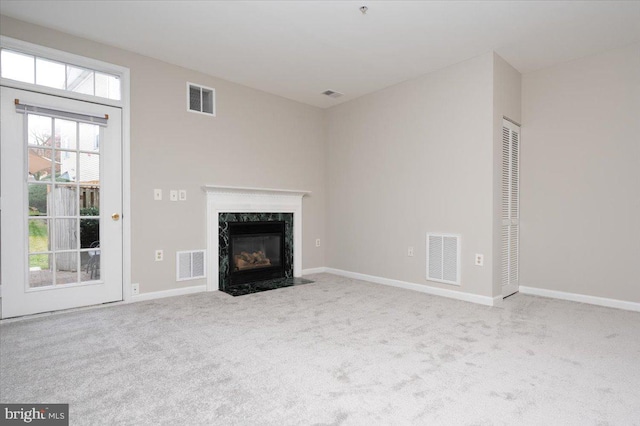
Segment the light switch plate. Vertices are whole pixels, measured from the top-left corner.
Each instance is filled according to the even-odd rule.
[[[178,191],[176,190],[170,190],[170,201],[178,201]]]
[[[154,200],[157,201],[161,201],[162,199],[162,189],[154,189]]]
[[[182,189],[180,190],[179,191],[179,201],[186,201],[187,197],[187,191],[183,189]]]

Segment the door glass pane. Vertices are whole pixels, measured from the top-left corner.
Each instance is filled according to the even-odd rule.
[[[36,58],[36,84],[59,89],[65,89],[65,64],[51,61],[40,58]]]
[[[99,247],[100,236],[99,229],[99,219],[80,219],[80,240],[81,248],[92,248]]]
[[[94,71],[78,67],[67,65],[67,89],[74,92],[92,95],[94,94]]]
[[[55,130],[55,134],[56,146],[62,149],[75,150],[77,145],[76,141],[77,137],[77,123],[73,121],[58,119],[54,119]]]
[[[29,145],[52,148],[51,138],[52,126],[52,118],[33,114],[28,114],[28,132],[27,136]]]
[[[55,253],[56,265],[56,284],[65,284],[78,282],[78,252],[68,252],[66,253]]]
[[[56,151],[57,162],[56,166],[57,168],[57,172],[56,181],[61,182],[75,182],[77,175],[77,155],[75,152],[65,151]]]
[[[77,248],[77,219],[55,219],[54,234],[55,250],[69,250]]]
[[[1,77],[14,80],[34,84],[34,56],[22,54],[8,50],[2,49],[1,54]]]
[[[53,284],[52,261],[52,254],[41,254],[37,255],[29,255],[29,287],[36,287],[49,286]]]
[[[50,197],[53,202],[53,212],[56,217],[67,216],[78,216],[78,191],[76,186],[59,184],[55,186],[53,197]]]
[[[46,252],[51,250],[49,236],[49,219],[31,219],[29,222],[29,253]]]
[[[51,185],[30,183],[28,185],[28,196],[29,200],[28,211],[29,216],[46,216],[48,213],[48,195],[51,191]]]
[[[99,149],[99,126],[91,124],[81,123],[79,125],[79,142],[80,144],[79,149],[82,151],[90,151],[97,152]]]
[[[99,200],[100,190],[99,185],[84,185],[80,184],[80,216],[99,216],[100,198]]]
[[[95,72],[95,96],[118,100],[120,99],[120,81],[118,77],[111,75],[98,72]]]
[[[82,264],[81,279],[82,281],[99,280],[100,278],[101,261],[100,250],[96,249],[81,253]]]
[[[79,153],[79,174],[78,181],[82,183],[87,183],[98,184],[100,177],[100,156],[97,154]]]
[[[49,149],[33,148],[28,148],[28,179],[32,181],[50,181],[51,179],[52,167],[53,163],[52,161],[53,151]]]
[[[108,98],[116,100],[120,100],[121,98],[121,90],[120,79],[119,77],[110,75],[109,77],[108,75],[109,83],[109,93]]]

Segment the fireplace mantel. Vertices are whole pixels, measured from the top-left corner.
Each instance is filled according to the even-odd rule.
[[[302,277],[302,199],[305,195],[309,195],[311,191],[241,187],[210,185],[204,185],[203,189],[207,195],[207,249],[208,265],[210,265],[207,281],[207,291],[219,291],[219,274],[218,254],[219,250],[218,229],[219,213],[232,213],[236,212],[257,213],[293,213],[293,226],[294,254],[293,271],[294,277]]]
[[[261,195],[273,195],[296,196],[302,197],[311,194],[311,191],[280,189],[261,188],[245,187],[225,186],[211,185],[205,185],[202,189],[208,193],[228,194]]]

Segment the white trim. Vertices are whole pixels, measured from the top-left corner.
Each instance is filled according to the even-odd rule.
[[[131,120],[130,107],[130,72],[129,68],[51,48],[0,35],[0,47],[6,48],[58,61],[92,69],[98,71],[120,76],[122,100],[115,100],[93,96],[57,89],[0,78],[0,86],[32,91],[67,98],[121,108],[122,112],[121,122],[122,130],[122,217],[123,247],[122,253],[123,259],[123,301],[131,300],[131,198],[130,145],[130,124]]]
[[[161,291],[151,292],[131,296],[131,302],[136,302],[159,299],[168,297],[172,297],[204,292],[208,289],[206,285],[199,285],[195,286],[191,286]]]
[[[318,268],[313,268],[303,269],[302,271],[302,275],[309,275],[314,274],[323,273],[327,272],[327,267],[316,267]]]
[[[639,312],[640,312],[640,303],[600,297],[559,291],[532,287],[524,286],[520,286],[519,289],[520,293],[525,294],[576,302],[607,307]]]
[[[293,273],[294,277],[302,277],[302,198],[310,191],[270,189],[206,185],[202,188],[207,194],[206,212],[207,216],[207,251],[209,270],[207,281],[207,291],[219,291],[219,241],[218,237],[219,219],[219,213],[247,212],[256,213],[293,213],[293,232],[294,246]]]
[[[124,67],[121,75],[122,103],[123,101],[122,113],[122,214],[121,214],[123,238],[123,248],[122,252],[123,260],[123,301],[127,302],[131,300],[132,295],[131,262],[131,255],[132,251],[131,246],[131,202],[130,135],[131,112],[130,103],[130,70]]]
[[[496,306],[500,304],[495,299],[501,299],[501,297],[496,298],[446,289],[436,288],[436,287],[380,277],[342,270],[327,267],[325,272],[349,278],[367,281],[374,283],[416,291],[432,295],[444,297],[483,305],[488,306]]]
[[[206,185],[202,188],[208,192],[212,192],[230,194],[239,194],[254,195],[256,194],[273,195],[303,196],[311,194],[311,191],[301,190],[291,190],[267,188],[245,187],[228,186],[210,185]]]

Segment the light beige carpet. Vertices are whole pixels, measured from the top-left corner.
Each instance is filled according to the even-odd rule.
[[[324,274],[310,276],[316,283],[233,298],[220,291],[62,314],[0,325],[0,398],[2,402],[70,403],[71,424],[140,425],[485,425],[627,425],[640,424],[640,313],[521,295],[506,299],[504,308],[492,308]]]

